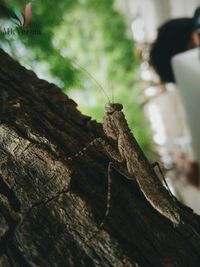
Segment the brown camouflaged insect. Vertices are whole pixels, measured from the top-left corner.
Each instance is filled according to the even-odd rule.
[[[106,151],[118,162],[117,164],[110,163],[109,166],[109,170],[113,167],[127,178],[132,180],[136,180],[142,192],[149,203],[160,213],[171,221],[177,226],[181,223],[180,214],[178,209],[174,198],[170,192],[165,188],[146,157],[137,142],[130,130],[128,124],[122,111],[124,105],[116,103],[108,103],[105,107],[105,112],[103,122],[103,128],[106,135],[117,142],[118,151],[111,150],[105,143],[102,139],[95,143],[99,143],[103,142],[104,147],[106,147]],[[121,171],[121,168],[117,168],[118,163],[121,163],[126,166],[124,171]],[[108,194],[108,203],[110,198],[109,193]],[[107,209],[106,216],[108,213]]]

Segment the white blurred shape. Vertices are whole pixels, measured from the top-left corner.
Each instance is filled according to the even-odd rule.
[[[160,111],[158,106],[154,104],[149,104],[148,109],[149,116],[150,118],[150,122],[151,122],[154,133],[154,140],[157,144],[162,145],[164,145],[166,142],[166,137],[165,128],[162,119],[162,115],[161,117]]]
[[[142,19],[141,18],[137,18],[136,20],[132,22],[131,27],[133,35],[133,38],[138,42],[144,42],[144,36],[145,38],[144,29],[144,24]]]
[[[151,86],[145,89],[145,95],[149,97],[155,96],[156,95],[158,91],[157,87],[153,86]]]

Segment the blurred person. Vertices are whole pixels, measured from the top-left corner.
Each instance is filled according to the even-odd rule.
[[[161,26],[158,30],[157,37],[155,41],[152,45],[150,52],[150,63],[158,74],[162,83],[175,83],[175,79],[171,64],[171,60],[173,56],[191,49],[196,48],[200,46],[200,6],[195,11],[193,18],[183,18],[173,19],[168,21]],[[189,162],[189,163],[186,169],[186,173],[189,183],[193,185],[199,185],[199,168],[197,162]]]
[[[180,18],[176,19],[173,19],[165,23],[159,28],[157,37],[151,48],[150,55],[150,64],[154,67],[156,71],[159,75],[162,82],[175,82],[174,76],[171,65],[171,60],[173,56],[177,54],[199,46],[199,36],[196,30],[194,30],[194,22],[193,18]]]

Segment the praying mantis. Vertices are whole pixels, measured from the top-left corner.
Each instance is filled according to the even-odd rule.
[[[122,111],[124,105],[117,103],[108,102],[105,106],[105,111],[103,119],[103,129],[108,139],[111,139],[117,143],[117,151],[102,138],[96,138],[86,147],[82,150],[87,150],[88,147],[93,145],[102,147],[106,152],[115,161],[108,164],[108,183],[107,208],[105,218],[106,218],[109,212],[110,204],[110,198],[111,176],[110,178],[111,169],[113,168],[128,179],[136,181],[146,199],[151,205],[155,209],[161,214],[172,222],[176,226],[180,224],[181,222],[180,214],[175,199],[169,190],[166,189],[159,178],[143,152],[129,128],[125,116]],[[103,226],[104,220],[103,220],[99,227]]]
[[[118,151],[114,153],[108,151],[116,161],[116,164],[110,163],[110,167],[114,166],[114,168],[121,173],[121,168],[118,170],[117,165],[118,164],[124,164],[125,166],[124,172],[122,174],[129,179],[136,181],[145,197],[150,204],[161,214],[167,218],[176,225],[179,225],[181,221],[180,214],[175,202],[175,200],[168,190],[165,188],[155,172],[152,165],[151,165],[138,144],[135,138],[132,134],[128,126],[128,124],[122,111],[123,107],[122,104],[114,103],[108,103],[105,107],[105,112],[103,122],[103,128],[106,135],[117,142],[117,147]],[[103,142],[100,139],[99,142]]]

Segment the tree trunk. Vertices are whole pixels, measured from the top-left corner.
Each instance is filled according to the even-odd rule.
[[[107,207],[107,172],[108,164],[111,160],[104,150],[94,145],[88,146],[96,137],[106,138],[101,125],[80,113],[76,108],[76,104],[60,91],[58,87],[43,80],[38,79],[35,74],[21,66],[0,49],[0,197],[0,267],[18,267],[35,266],[39,267],[60,266],[68,267],[75,266],[113,266],[117,267],[140,266],[151,266],[155,267],[170,266],[200,266],[200,217],[196,215],[189,209],[177,202],[181,213],[184,214],[181,225],[176,227],[153,208],[144,197],[136,182],[128,180],[114,170],[111,174],[112,178],[110,211],[99,231],[98,227],[104,218]]]

